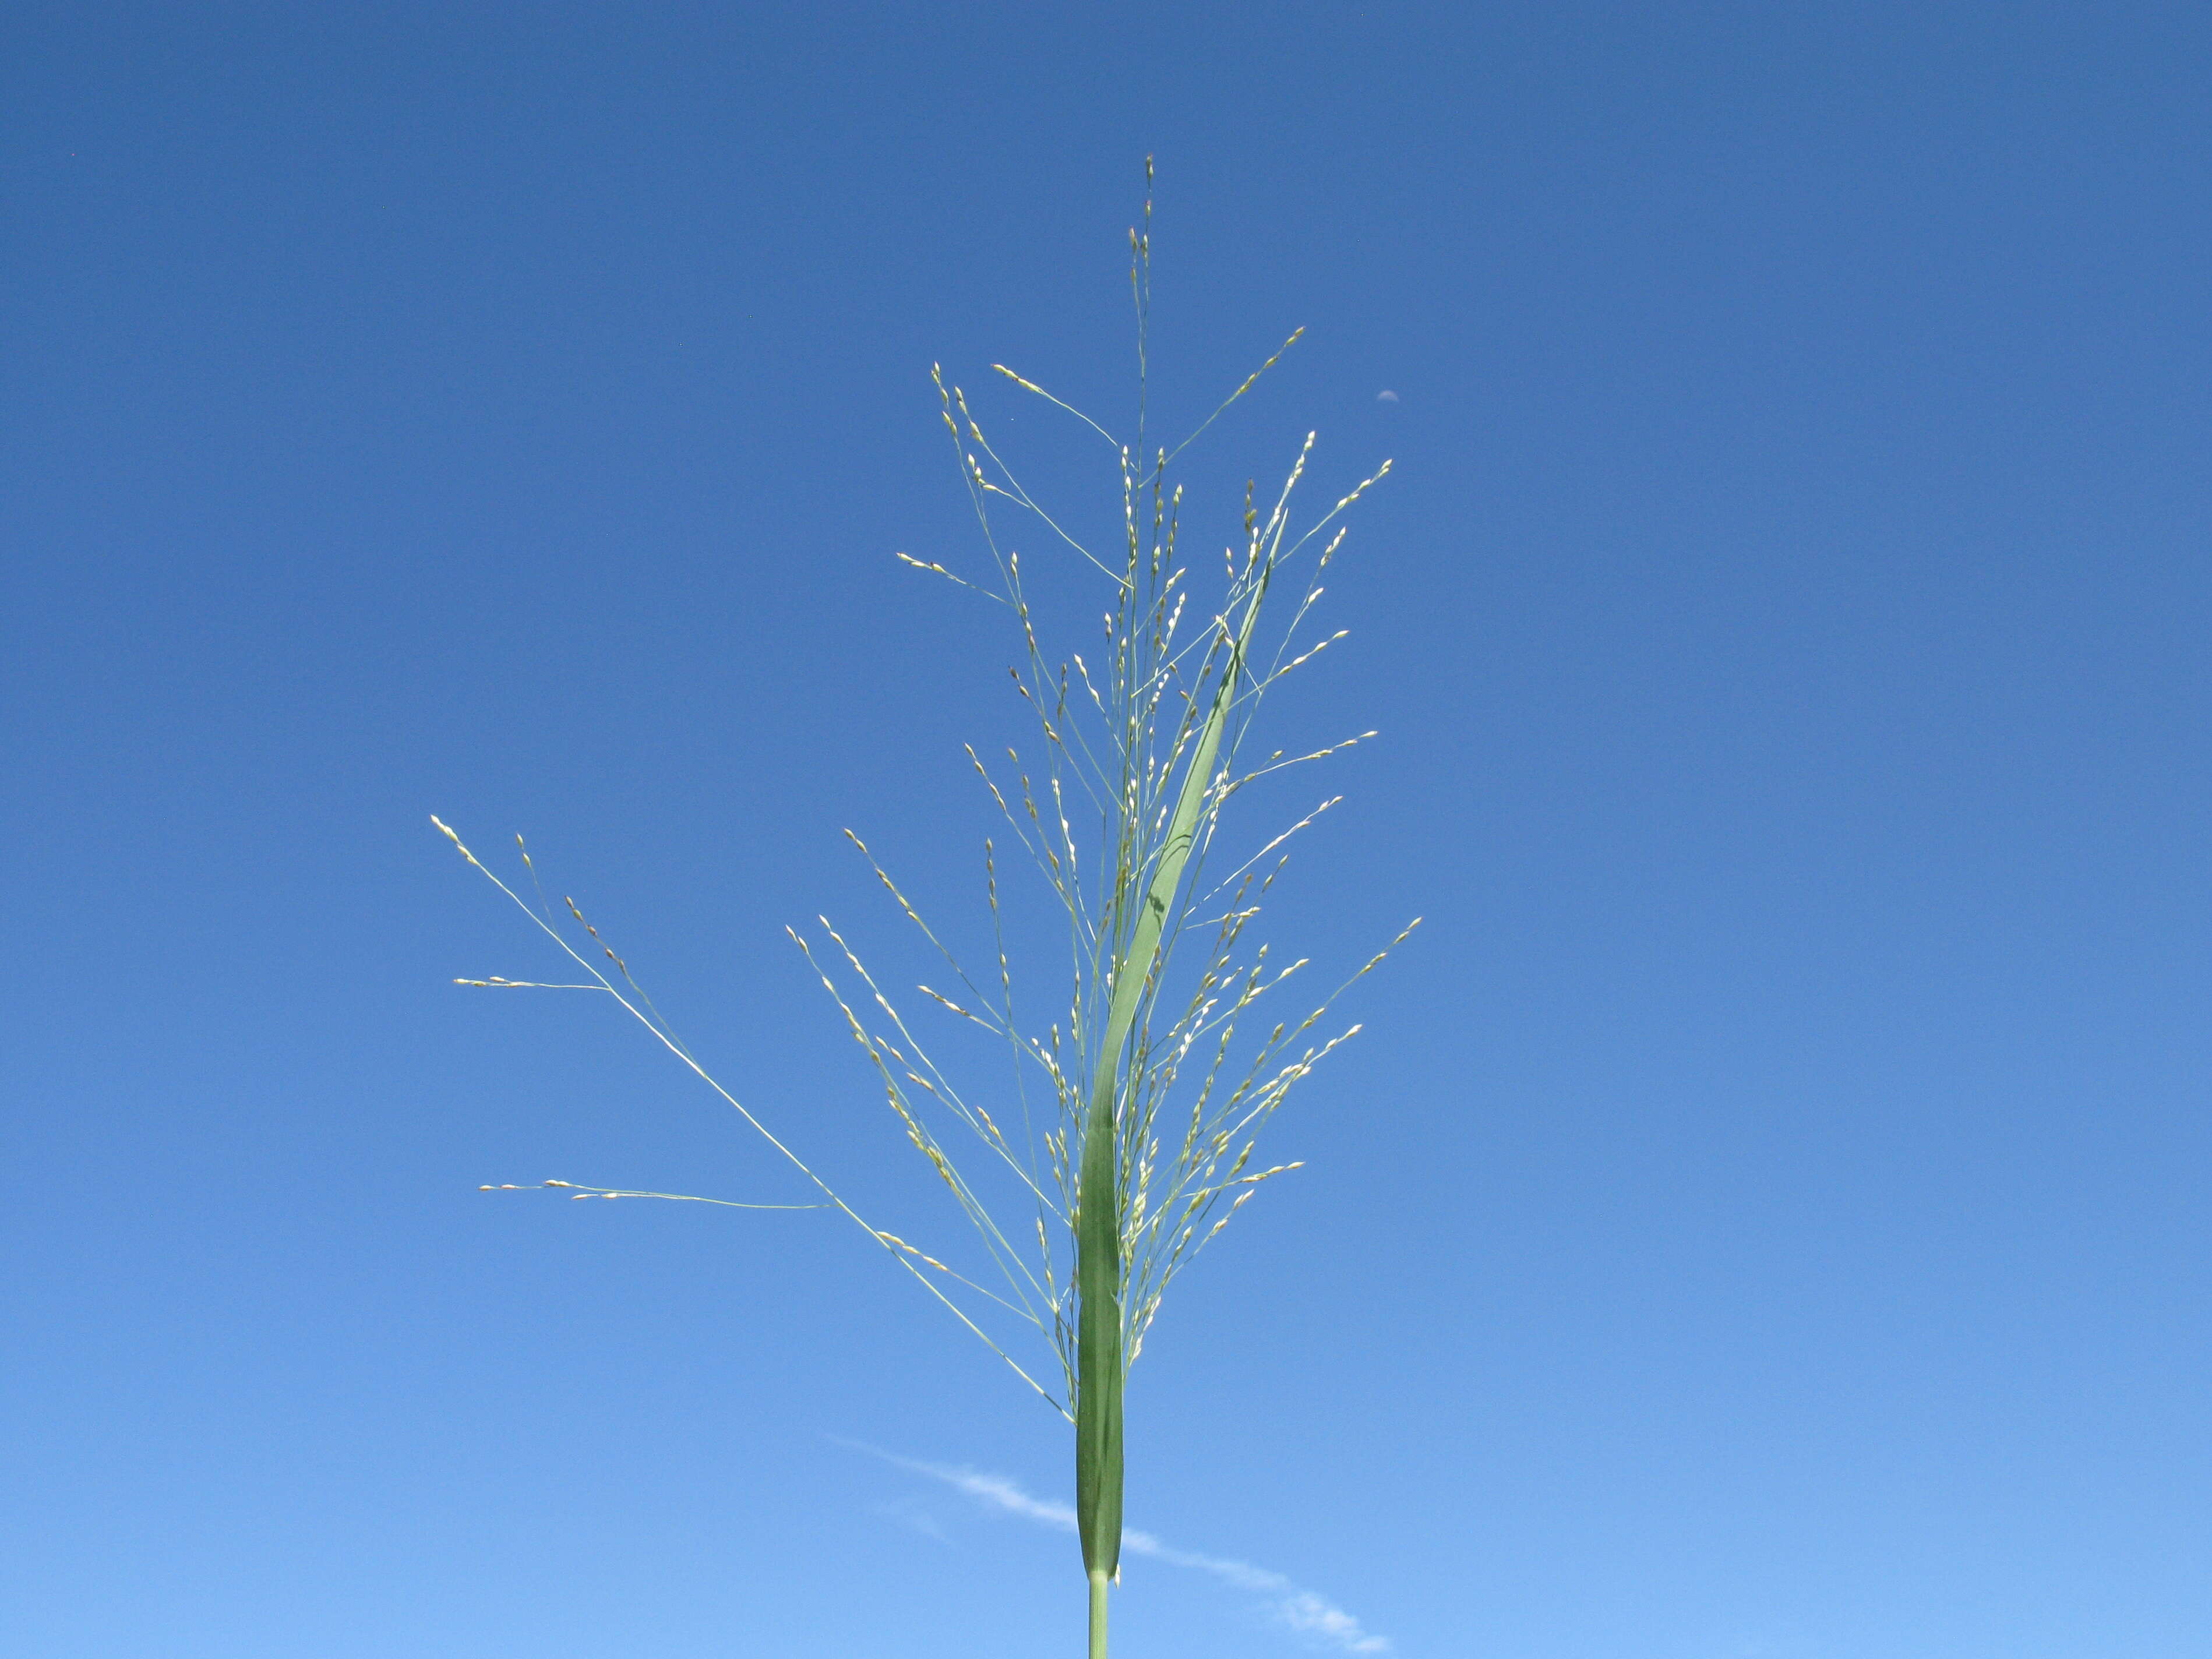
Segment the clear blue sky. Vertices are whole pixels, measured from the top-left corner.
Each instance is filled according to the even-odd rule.
[[[1115,1615],[1127,1659],[1345,1652],[1284,1612],[1310,1591],[1407,1659],[2101,1659],[2207,1650],[2212,1072],[2212,17],[2199,6],[933,8],[12,7],[0,27],[0,641],[8,910],[0,1649],[33,1659],[1070,1654],[1082,1609],[1061,1426],[855,1236],[822,1219],[477,1192],[544,1176],[757,1198],[794,1195],[740,1124],[602,1006],[458,990],[451,977],[554,966],[428,826],[434,811],[487,850],[523,831],[734,1090],[864,1200],[929,1240],[957,1237],[781,926],[825,911],[896,961],[897,920],[838,833],[852,825],[957,928],[972,928],[987,814],[958,746],[1019,736],[996,617],[890,556],[979,557],[927,378],[1010,362],[1118,420],[1130,388],[1124,233],[1158,154],[1157,394],[1170,421],[1198,413],[1298,324],[1310,338],[1209,445],[1206,541],[1312,426],[1330,485],[1395,456],[1330,586],[1340,653],[1281,708],[1280,743],[1382,730],[1316,785],[1348,794],[1291,867],[1273,936],[1334,967],[1421,911],[1426,930],[1348,1009],[1367,1031],[1279,1120],[1270,1149],[1309,1167],[1266,1191],[1170,1300],[1132,1390],[1130,1523],[1248,1575],[1133,1557]],[[1064,441],[1036,409],[993,404],[1014,453]]]

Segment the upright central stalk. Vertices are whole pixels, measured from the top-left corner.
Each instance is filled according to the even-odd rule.
[[[1108,1576],[1103,1571],[1093,1571],[1089,1574],[1090,1600],[1088,1659],[1108,1659]]]
[[[1122,1526],[1123,1459],[1123,1360],[1120,1304],[1119,1200],[1115,1107],[1119,1078],[1110,1055],[1101,1066],[1089,1115],[1079,1191],[1077,1278],[1079,1291],[1077,1428],[1077,1505],[1082,1553],[1091,1587],[1091,1659],[1106,1659],[1105,1612],[1107,1585],[1117,1571]]]
[[[1077,1505],[1079,1540],[1090,1588],[1090,1659],[1107,1659],[1107,1588],[1118,1571],[1124,1489],[1123,1416],[1124,1352],[1120,1300],[1121,1176],[1116,1111],[1132,1029],[1195,841],[1238,678],[1267,584],[1265,568],[1259,573],[1180,786],[1168,833],[1121,954],[1114,963],[1109,1011],[1089,1102],[1078,1195],[1076,1275],[1079,1299],[1077,1412]]]

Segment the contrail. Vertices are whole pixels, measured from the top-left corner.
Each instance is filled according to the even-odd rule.
[[[1233,1587],[1267,1596],[1276,1617],[1294,1632],[1324,1638],[1350,1654],[1380,1655],[1392,1651],[1388,1638],[1366,1632],[1357,1619],[1316,1593],[1298,1587],[1284,1575],[1240,1561],[1207,1556],[1172,1548],[1151,1534],[1125,1528],[1121,1546],[1127,1553],[1208,1573]],[[900,1468],[938,1480],[1000,1511],[1072,1534],[1077,1527],[1073,1506],[1033,1497],[1009,1477],[906,1458],[859,1442],[832,1437],[836,1443],[867,1453]]]

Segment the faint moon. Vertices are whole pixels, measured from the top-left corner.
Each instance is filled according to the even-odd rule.
[[[1377,401],[1390,404],[1397,404],[1401,400],[1395,391],[1386,389],[1377,393]]]

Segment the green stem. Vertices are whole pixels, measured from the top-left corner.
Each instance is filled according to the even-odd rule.
[[[1097,1054],[1079,1176],[1074,1267],[1079,1305],[1075,1401],[1077,1521],[1083,1559],[1091,1586],[1091,1659],[1105,1659],[1105,1586],[1118,1569],[1122,1532],[1124,1335],[1122,1328],[1121,1233],[1122,1189],[1117,1111],[1133,1027],[1215,783],[1213,773],[1267,582],[1268,567],[1259,569],[1181,780],[1176,804],[1148,887],[1127,927],[1126,944],[1114,964],[1105,1028]]]
[[[1108,1659],[1108,1601],[1109,1576],[1103,1571],[1093,1570],[1088,1575],[1090,1589],[1088,1659]]]

